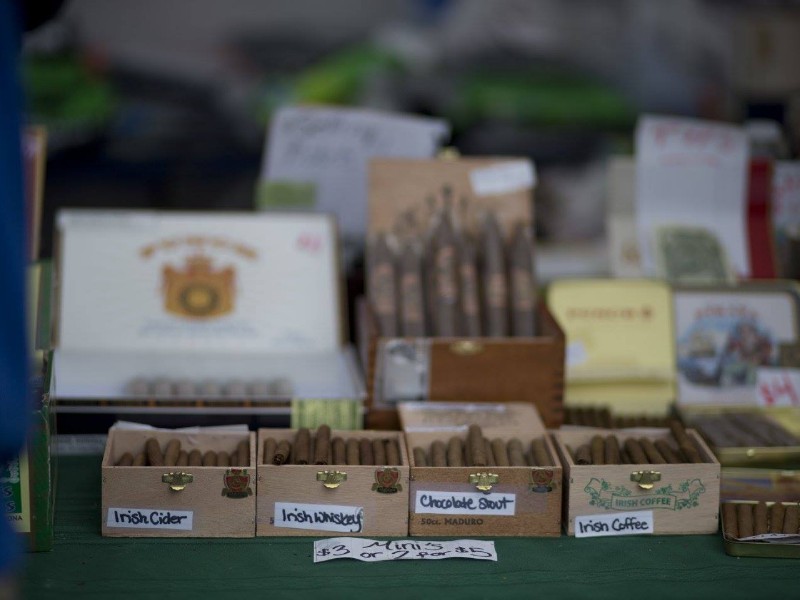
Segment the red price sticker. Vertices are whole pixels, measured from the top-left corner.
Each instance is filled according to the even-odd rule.
[[[800,370],[784,368],[762,368],[757,370],[756,400],[759,405],[766,406],[800,406]]]

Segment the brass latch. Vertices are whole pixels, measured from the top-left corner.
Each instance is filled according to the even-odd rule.
[[[630,480],[637,483],[640,488],[647,490],[653,489],[654,483],[661,480],[661,473],[654,471],[636,471],[631,473]]]
[[[337,471],[317,471],[316,480],[322,482],[324,487],[331,489],[337,489],[341,483],[347,480],[347,475],[345,472]]]
[[[479,354],[483,351],[483,344],[473,340],[460,340],[452,343],[450,346],[452,352],[460,356],[471,356]]]
[[[189,473],[181,472],[175,473],[162,474],[162,482],[169,484],[170,489],[174,491],[182,491],[188,484],[193,482],[193,475]]]
[[[487,492],[492,489],[493,485],[499,483],[499,477],[497,474],[489,473],[476,473],[469,475],[469,483],[474,484],[478,491]]]

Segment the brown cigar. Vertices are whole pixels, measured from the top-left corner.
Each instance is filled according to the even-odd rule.
[[[437,440],[432,443],[430,453],[432,466],[437,467],[442,467],[447,466],[447,448],[443,441]]]
[[[508,459],[510,466],[527,466],[527,462],[524,455],[524,450],[522,442],[517,438],[512,438],[508,443],[507,447],[508,455]]]
[[[498,223],[492,213],[488,213],[484,224],[482,245],[483,251],[483,287],[486,333],[487,337],[503,337],[508,335],[508,287],[506,278],[503,240]]]
[[[629,438],[625,441],[624,446],[633,464],[648,464],[648,459],[643,449],[638,441],[633,438]]]
[[[147,458],[146,454],[144,452],[137,454],[134,458],[134,460],[132,466],[145,466],[147,462]]]
[[[317,429],[316,433],[314,455],[314,464],[321,465],[325,465],[329,464],[331,451],[330,444],[330,439],[331,431],[329,425],[320,425]]]
[[[199,449],[195,449],[190,452],[189,457],[189,466],[202,466],[202,453]]]
[[[591,438],[590,444],[591,460],[591,464],[596,465],[603,465],[605,461],[605,450],[603,437],[599,435],[596,435]]]
[[[722,516],[725,536],[731,539],[735,539],[739,537],[738,532],[738,522],[736,505],[727,501],[722,507]]]
[[[332,464],[337,465],[347,465],[346,452],[346,445],[344,441],[340,436],[333,439],[331,444],[332,448]]]
[[[147,457],[149,466],[164,466],[164,457],[161,451],[158,441],[154,438],[150,438],[146,441],[145,450]]]
[[[371,440],[367,438],[363,438],[359,441],[360,459],[360,463],[363,465],[375,465],[375,458],[373,452],[373,448]]]
[[[391,337],[396,336],[398,331],[397,322],[397,296],[394,255],[389,246],[385,235],[380,234],[375,241],[368,256],[368,268],[367,279],[368,295],[372,307],[375,313],[382,336]]]
[[[308,464],[310,457],[310,430],[307,428],[300,428],[296,433],[293,446],[294,452],[294,464]]]
[[[775,533],[779,534],[782,533],[785,516],[785,506],[780,502],[776,502],[770,507],[769,520],[769,533]]]
[[[236,455],[236,462],[238,466],[250,466],[250,449],[249,438],[241,441],[237,444]]]
[[[180,453],[181,443],[178,439],[173,439],[168,442],[164,454],[164,462],[165,466],[172,466],[176,465],[177,459]]]
[[[534,466],[551,466],[553,464],[546,446],[545,440],[542,438],[535,438],[531,444],[531,455],[533,459]]]
[[[286,463],[289,461],[291,453],[291,443],[287,440],[280,440],[277,444],[274,456],[271,462],[276,465],[281,465]]]
[[[752,505],[743,503],[737,505],[737,521],[739,536],[741,538],[751,537],[754,533],[753,514]]]
[[[449,440],[447,448],[447,466],[454,467],[460,467],[464,466],[464,453],[463,444],[460,438],[453,436]]]
[[[608,435],[605,439],[605,464],[612,465],[616,465],[621,464],[621,460],[619,443],[615,435]]]
[[[217,455],[217,462],[216,466],[230,466],[230,454],[224,451],[220,451]]]
[[[577,465],[588,465],[592,464],[592,455],[590,447],[588,444],[583,444],[576,449],[574,456],[574,460]]]
[[[277,447],[277,443],[275,439],[270,437],[271,438],[266,438],[264,445],[263,464],[272,464],[276,454]]]
[[[217,454],[213,451],[208,450],[203,456],[203,466],[217,466]]]
[[[410,337],[420,337],[426,335],[426,319],[425,302],[423,294],[422,274],[419,255],[411,245],[406,245],[403,250],[400,263],[400,304],[401,308],[400,315],[402,335]]]
[[[179,454],[178,458],[176,462],[176,466],[187,466],[188,464],[188,454],[186,451],[182,450]]]
[[[483,441],[484,445],[484,450],[486,458],[487,466],[497,466],[497,463],[494,457],[494,454],[491,443],[486,437]]]
[[[510,465],[506,444],[501,438],[496,438],[491,442],[492,450],[495,462],[498,467],[505,467]]]
[[[415,465],[419,467],[423,467],[428,466],[425,450],[419,447],[415,447],[413,451],[414,461]]]
[[[621,464],[632,464],[631,458],[630,457],[627,451],[623,448],[620,451],[620,460]]]
[[[673,448],[668,443],[665,439],[658,439],[653,443],[668,464],[678,464],[683,462],[683,460]]]
[[[117,466],[132,466],[134,463],[134,458],[132,454],[126,451],[120,458],[116,465]]]
[[[798,529],[800,518],[800,511],[797,504],[792,504],[785,506],[785,510],[783,526],[783,534],[794,534],[798,533]]]
[[[473,424],[468,429],[467,444],[469,448],[471,461],[470,466],[485,467],[487,463],[485,449],[483,434],[480,426]]]
[[[448,213],[445,209],[441,214],[441,219],[434,233],[433,256],[434,278],[434,315],[433,328],[436,336],[451,337],[458,334],[458,302],[459,296],[458,273],[458,252],[455,233]]]
[[[765,503],[762,501],[755,506],[754,515],[754,535],[760,535],[768,533],[769,529],[768,520],[768,509]]]
[[[476,252],[473,243],[464,235],[459,248],[460,252],[460,265],[459,270],[461,289],[460,305],[461,321],[462,325],[461,334],[472,337],[477,337],[481,335],[480,295],[478,281]]]
[[[399,446],[396,439],[392,438],[385,440],[385,464],[388,466],[397,466],[401,465]]]
[[[527,337],[535,335],[535,318],[534,314],[536,289],[532,256],[533,246],[529,230],[523,223],[518,223],[514,230],[509,252],[509,273],[511,313],[512,331],[513,335]]]
[[[644,452],[648,460],[652,464],[665,464],[667,461],[661,454],[650,439],[642,437],[638,441]]]
[[[372,440],[371,439],[373,455],[373,460],[375,465],[387,465],[387,460],[383,440],[377,438]]]
[[[678,446],[686,461],[692,463],[701,463],[704,461],[694,443],[688,435],[682,424],[676,419],[672,419],[669,423],[670,429],[677,442]]]
[[[346,465],[360,465],[360,457],[359,440],[356,438],[349,438],[346,442]]]
[[[599,410],[599,427],[607,429],[613,429],[613,420],[609,408],[603,408]]]

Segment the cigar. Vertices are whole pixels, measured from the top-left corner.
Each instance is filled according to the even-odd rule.
[[[666,440],[662,439],[658,439],[653,443],[659,452],[669,464],[678,464],[683,462],[683,460],[675,450],[670,446]]]
[[[188,464],[188,454],[186,451],[182,450],[179,454],[178,458],[176,462],[176,466],[187,466]]]
[[[249,439],[246,439],[239,442],[237,446],[236,453],[236,461],[238,466],[250,466],[250,448]]]
[[[168,442],[164,454],[164,466],[175,466],[177,461],[178,456],[180,453],[181,446],[181,442],[177,439],[173,439]]]
[[[149,396],[153,395],[152,386],[148,380],[140,377],[141,378],[136,378],[129,382],[127,386],[127,393],[133,396]]]
[[[572,425],[575,424],[574,418],[575,409],[568,407],[563,407],[563,411],[564,419],[563,423]]]
[[[779,534],[783,532],[783,526],[785,518],[785,506],[780,502],[776,502],[770,507],[769,522],[769,533],[774,533]]]
[[[632,464],[632,461],[629,454],[628,453],[623,447],[620,451],[620,460],[621,464],[627,465],[628,464]]]
[[[493,467],[497,465],[494,455],[491,442],[486,438],[483,439],[484,446],[484,450],[486,458],[487,466]]]
[[[270,437],[271,438],[266,438],[264,445],[263,464],[270,464],[274,461],[276,453],[277,447],[277,443],[275,439]]]
[[[371,440],[372,445],[373,459],[373,464],[378,465],[387,465],[387,459],[384,444],[382,439],[376,439]]]
[[[722,507],[724,531],[726,537],[730,539],[736,539],[739,537],[738,530],[738,522],[736,505],[727,501]]]
[[[211,379],[208,379],[201,382],[198,391],[200,396],[207,397],[217,397],[221,395],[221,386],[215,381]]]
[[[134,459],[132,466],[145,466],[147,461],[147,457],[145,453],[143,452],[138,454],[137,454]]]
[[[390,337],[396,336],[398,331],[397,322],[397,296],[394,257],[384,234],[379,234],[368,255],[368,267],[367,280],[368,296],[377,319],[381,336]]]
[[[289,462],[290,457],[291,453],[291,445],[288,440],[280,440],[277,444],[274,456],[271,462],[276,465],[281,465]]]
[[[633,464],[648,464],[648,459],[640,443],[635,438],[629,438],[625,441],[624,446]]]
[[[230,455],[224,451],[220,451],[217,455],[217,459],[216,466],[230,466]]]
[[[447,466],[447,449],[445,444],[441,440],[437,440],[432,443],[430,453],[432,466],[437,467],[442,467]]]
[[[461,287],[460,309],[462,326],[461,333],[466,336],[475,337],[481,336],[482,329],[481,325],[480,302],[480,296],[478,280],[476,252],[473,243],[465,236],[461,238],[460,248],[460,264],[459,271]]]
[[[768,533],[769,529],[768,520],[768,509],[765,502],[761,501],[755,506],[754,515],[754,535],[760,535]]]
[[[551,466],[553,464],[546,446],[545,440],[542,438],[535,438],[531,444],[531,454],[533,461],[533,466]]]
[[[413,451],[414,461],[415,465],[419,467],[423,467],[428,466],[427,459],[424,449],[419,447],[415,447]]]
[[[501,467],[511,466],[510,465],[506,444],[501,438],[496,438],[491,442],[492,450],[496,466]]]
[[[470,453],[470,466],[485,467],[487,463],[483,434],[480,426],[474,424],[469,426],[468,430],[467,443]]]
[[[346,445],[344,441],[340,436],[333,439],[331,444],[332,448],[332,464],[337,465],[347,465],[347,458]]]
[[[203,457],[201,451],[197,449],[193,449],[189,454],[188,461],[189,466],[202,466],[203,461]]]
[[[195,384],[190,380],[186,379],[182,379],[177,381],[175,385],[175,395],[181,398],[190,398],[197,395]]]
[[[798,533],[798,529],[800,518],[800,510],[797,504],[791,504],[785,507],[783,527],[783,534],[794,534]]]
[[[363,438],[359,441],[360,459],[360,463],[363,465],[375,465],[372,442],[369,438]]]
[[[646,456],[648,461],[652,464],[665,464],[667,461],[661,454],[649,438],[642,437],[638,441]]]
[[[590,444],[591,464],[596,465],[601,465],[605,464],[605,450],[603,437],[599,435],[594,435],[591,439]]]
[[[145,446],[145,450],[147,457],[149,466],[164,466],[164,457],[161,451],[159,443],[156,439],[151,437],[152,438],[147,439]]]
[[[508,459],[510,466],[527,466],[527,462],[524,455],[524,449],[521,441],[517,438],[512,438],[508,443],[507,447],[508,455]]]
[[[122,467],[131,466],[134,464],[134,458],[132,454],[126,451],[120,458],[116,465],[117,466],[124,466]]]
[[[447,465],[453,467],[460,467],[465,466],[464,461],[464,453],[463,444],[460,438],[454,436],[449,439],[447,450]]]
[[[329,425],[320,425],[317,429],[315,438],[314,463],[318,465],[325,465],[329,464],[331,451],[330,444],[330,439],[331,431]]]
[[[590,447],[588,444],[583,444],[576,449],[574,456],[574,460],[577,465],[588,465],[592,464],[592,455]]]
[[[409,337],[421,337],[426,335],[426,319],[425,302],[423,294],[422,274],[419,256],[411,244],[404,247],[401,257],[400,266],[400,304],[401,308],[400,315],[402,335]]]
[[[153,385],[153,395],[159,398],[165,398],[169,397],[173,395],[173,385],[169,380],[165,379],[156,379]]]
[[[619,443],[615,435],[608,435],[605,439],[605,464],[612,465],[621,464],[621,460]]]
[[[483,230],[483,281],[484,307],[486,318],[486,333],[488,337],[503,337],[508,335],[508,288],[505,271],[505,263],[502,234],[494,216],[490,211],[485,219]]]
[[[346,465],[360,465],[360,457],[359,440],[355,438],[349,438],[346,442]]]
[[[399,445],[396,439],[390,439],[385,439],[385,464],[388,466],[398,466],[402,464],[400,457]]]
[[[599,410],[599,427],[606,429],[613,429],[613,420],[609,408],[603,408]]]
[[[217,466],[217,454],[213,451],[208,450],[203,456],[203,461],[202,459],[203,464],[202,466]]]
[[[669,421],[669,427],[673,435],[677,442],[678,446],[686,461],[692,463],[700,463],[704,462],[697,448],[694,443],[688,435],[682,424],[676,418]]]
[[[247,393],[247,387],[243,381],[239,380],[231,380],[226,383],[223,389],[223,395],[227,397],[241,399],[246,397]]]
[[[513,233],[509,253],[509,267],[510,275],[509,280],[511,291],[510,295],[512,332],[514,336],[523,337],[530,337],[535,335],[535,317],[534,313],[536,289],[532,255],[533,245],[528,228],[524,223],[517,223]]]
[[[740,539],[750,537],[754,534],[753,513],[751,504],[737,504],[737,521],[739,536]]]
[[[296,433],[293,446],[294,450],[294,464],[308,464],[310,457],[310,430],[307,428],[300,428]]]
[[[434,233],[433,256],[434,278],[434,313],[433,328],[436,335],[443,337],[451,337],[458,334],[458,302],[459,296],[458,273],[458,259],[455,233],[448,212],[444,209],[441,213],[441,219]]]

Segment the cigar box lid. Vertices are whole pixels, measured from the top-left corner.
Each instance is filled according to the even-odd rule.
[[[487,437],[503,435],[514,436],[527,436],[545,433],[545,427],[537,411],[533,405],[525,403],[464,403],[427,401],[429,402],[404,402],[397,404],[402,429],[407,433],[439,431],[450,432],[466,430],[472,424],[480,425]]]

